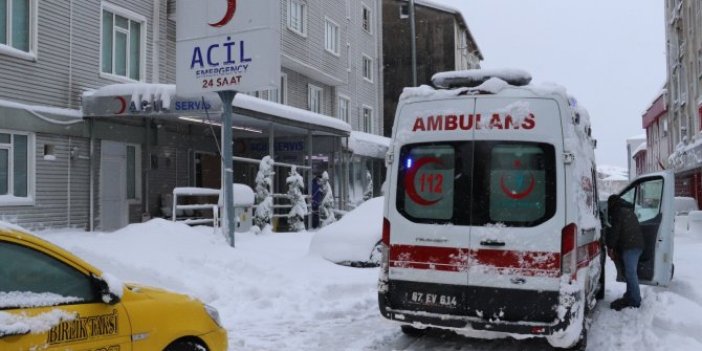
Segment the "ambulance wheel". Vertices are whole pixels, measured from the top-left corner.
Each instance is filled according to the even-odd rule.
[[[406,335],[412,337],[420,337],[426,334],[427,330],[427,328],[417,328],[410,325],[402,325],[401,327],[401,331]]]
[[[178,340],[166,347],[165,351],[196,351],[207,350],[207,348],[198,341],[190,340]]]

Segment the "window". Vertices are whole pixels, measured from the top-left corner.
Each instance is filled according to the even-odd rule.
[[[367,55],[363,55],[362,70],[363,76],[367,81],[372,82],[373,80],[373,59]]]
[[[341,120],[348,123],[349,119],[349,108],[350,102],[349,98],[340,95],[338,98],[337,113],[337,117]]]
[[[362,111],[362,129],[363,131],[368,133],[372,133],[372,123],[373,111],[370,107],[366,106],[363,106]]]
[[[15,202],[22,199],[29,200],[32,194],[33,182],[33,163],[31,158],[33,141],[32,135],[0,131],[0,202]]]
[[[340,39],[339,26],[334,22],[329,19],[325,19],[325,50],[333,54],[338,56],[340,47],[339,45]]]
[[[634,205],[634,211],[640,223],[654,219],[660,212],[663,187],[663,179],[659,178],[653,178],[651,179],[645,180],[623,193],[621,197],[629,203]]]
[[[290,30],[294,32],[303,36],[306,36],[307,22],[307,8],[306,3],[300,0],[288,0],[288,4],[287,25]]]
[[[317,113],[321,113],[322,109],[322,89],[309,83],[308,88],[308,109],[313,112]]]
[[[556,190],[555,149],[553,145],[541,143],[497,141],[476,141],[472,142],[438,143],[407,145],[401,149],[396,204],[398,211],[411,221],[421,223],[452,223],[458,225],[483,225],[500,223],[514,227],[533,227],[550,219],[556,212]]]
[[[144,46],[146,30],[146,19],[143,17],[126,10],[120,9],[111,5],[103,4],[102,19],[101,62],[101,72],[113,76],[135,80],[142,80],[144,75],[145,56],[144,51]]]
[[[287,74],[281,74],[280,89],[271,89],[259,91],[252,93],[245,93],[248,95],[254,96],[261,99],[277,103],[283,104],[287,104]]]
[[[25,58],[33,59],[36,51],[36,34],[37,0],[0,0],[0,52]]]
[[[372,34],[372,14],[371,9],[364,4],[363,6],[362,4],[362,27],[367,33]]]
[[[40,294],[45,293],[52,293],[64,297],[71,297],[73,301],[92,302],[98,300],[90,278],[72,267],[43,253],[24,246],[4,242],[0,242],[0,285],[0,292],[19,292]],[[0,309],[18,307],[1,305]]]

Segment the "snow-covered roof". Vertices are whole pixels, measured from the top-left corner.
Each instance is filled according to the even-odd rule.
[[[335,118],[294,107],[280,104],[260,99],[244,94],[237,94],[232,105],[239,108],[252,110],[280,117],[280,118],[322,126],[350,133],[353,130],[349,124],[341,120]]]
[[[205,93],[200,96],[181,96],[176,94],[176,86],[171,84],[128,83],[108,85],[91,91],[84,92],[82,96],[83,111],[87,117],[126,117],[133,115],[173,118],[182,117],[213,120],[217,122],[221,121],[222,106],[220,98],[214,93]],[[345,135],[351,132],[351,126],[347,123],[335,118],[294,107],[259,99],[255,97],[241,93],[236,95],[233,104],[234,110],[240,109],[252,111],[254,115],[265,115],[277,122],[285,124],[285,120],[304,125],[309,129],[324,129]]]
[[[632,136],[626,139],[626,141],[637,141],[646,140],[646,134],[644,133],[639,135],[633,136]]]
[[[353,151],[356,154],[380,159],[384,158],[390,145],[390,138],[358,131],[352,131],[349,140],[349,149]]]
[[[639,152],[644,151],[645,151],[647,147],[647,143],[646,142],[642,142],[632,153],[632,156],[636,156]]]
[[[48,106],[26,104],[0,99],[0,107],[4,107],[22,110],[24,110],[38,118],[47,122],[55,124],[61,124],[65,125],[78,123],[82,122],[83,112],[79,110],[60,108]]]

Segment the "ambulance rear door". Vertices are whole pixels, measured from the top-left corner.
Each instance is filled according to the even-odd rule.
[[[469,286],[473,287],[475,304],[483,307],[475,310],[481,318],[511,321],[536,321],[549,322],[556,319],[555,307],[558,303],[561,266],[560,258],[562,234],[565,225],[567,197],[564,180],[566,173],[563,160],[562,114],[566,111],[562,102],[553,98],[526,96],[507,97],[497,96],[482,96],[476,100],[476,114],[482,115],[483,125],[474,133],[474,175],[472,179],[470,215],[471,219]]]
[[[470,235],[467,212],[468,200],[470,196],[469,184],[471,176],[472,137],[476,123],[474,119],[474,97],[452,96],[402,104],[397,114],[393,147],[394,160],[390,177],[386,213],[389,224],[390,237],[389,253],[390,303],[394,308],[453,315],[464,315],[467,302],[465,291],[468,282],[468,267]]]

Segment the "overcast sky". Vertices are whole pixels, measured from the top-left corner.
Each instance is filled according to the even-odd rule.
[[[461,10],[468,25],[484,57],[482,68],[520,68],[532,73],[534,83],[553,82],[562,85],[590,112],[593,132],[598,141],[596,155],[599,165],[627,166],[626,139],[646,133],[642,128],[642,114],[660,92],[666,81],[664,7],[662,0],[431,0]]]

